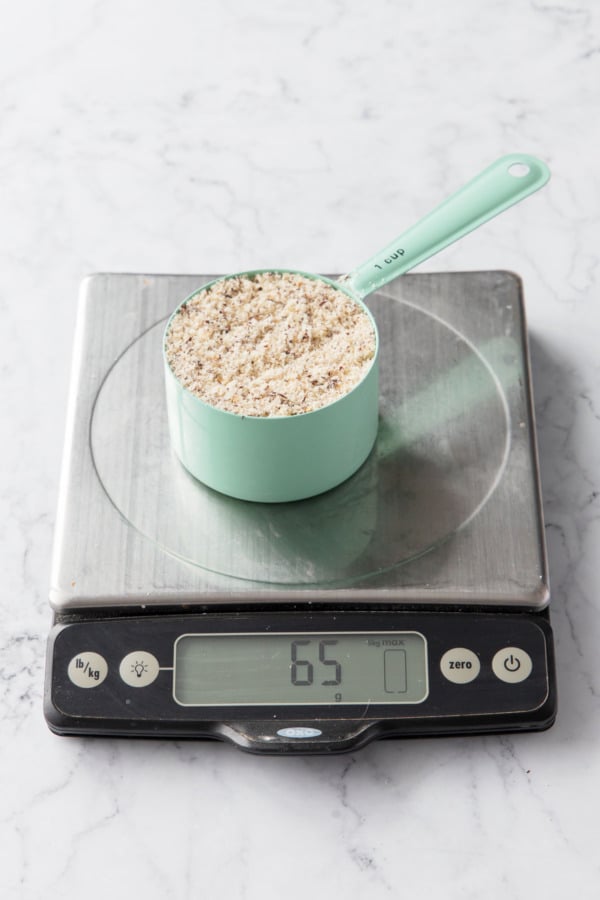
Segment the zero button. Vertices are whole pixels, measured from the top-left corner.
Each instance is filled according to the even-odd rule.
[[[480,671],[480,662],[478,656],[472,651],[466,648],[459,647],[448,650],[444,653],[440,661],[440,668],[442,673],[446,679],[456,684],[466,684],[476,679]]]

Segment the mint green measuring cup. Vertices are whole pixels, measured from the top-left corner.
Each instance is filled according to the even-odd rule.
[[[328,405],[297,416],[247,417],[209,406],[181,385],[168,364],[165,348],[166,338],[173,319],[184,304],[216,283],[205,284],[179,304],[166,326],[163,352],[169,432],[174,451],[188,471],[207,486],[237,499],[264,502],[294,501],[320,494],[343,482],[361,466],[373,448],[378,430],[378,379],[379,345],[376,325],[363,299],[543,186],[551,175],[543,162],[526,154],[512,154],[502,157],[378,253],[337,281],[297,270],[271,268],[236,273],[223,279],[267,273],[289,272],[324,281],[352,298],[369,315],[377,342],[371,366],[361,381],[349,392]]]

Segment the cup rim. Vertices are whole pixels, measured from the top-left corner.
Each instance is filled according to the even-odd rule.
[[[218,277],[194,290],[181,301],[169,316],[163,333],[162,354],[165,366],[179,388],[194,401],[209,410],[241,420],[249,419],[264,422],[298,420],[330,408],[343,401],[355,393],[371,374],[378,361],[380,343],[378,329],[373,315],[361,298],[342,283],[321,275],[294,269],[269,267],[233,273]],[[314,280],[321,281],[341,291],[360,306],[367,315],[371,323],[375,337],[375,349],[370,365],[360,380],[347,392],[324,405],[307,412],[290,415],[276,415],[260,416],[237,413],[209,404],[183,385],[172,369],[167,357],[166,346],[167,336],[174,318],[186,304],[200,293],[207,290],[217,283],[239,277],[271,274],[296,274]]]

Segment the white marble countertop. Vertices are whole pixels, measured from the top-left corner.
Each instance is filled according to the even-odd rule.
[[[240,0],[27,2],[5,8],[0,35],[0,311],[2,326],[1,562],[0,897],[8,898],[290,898],[341,896],[349,898],[596,898],[600,895],[599,542],[600,377],[598,113],[600,101],[600,10],[594,0],[540,2],[457,0],[453,3],[327,0],[249,5]],[[530,331],[558,665],[559,715],[548,733],[380,743],[336,758],[257,758],[219,744],[58,738],[47,729],[42,714],[45,639],[51,620],[47,592],[78,285],[92,271],[223,272],[270,265],[343,272],[393,237],[494,158],[514,150],[536,153],[549,163],[554,177],[544,190],[422,266],[421,271],[512,269],[523,278]]]

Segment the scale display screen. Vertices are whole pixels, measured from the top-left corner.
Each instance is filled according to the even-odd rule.
[[[216,634],[184,634],[175,641],[173,694],[176,702],[184,706],[320,705],[393,704],[414,704],[423,702],[428,694],[427,652],[425,637],[417,632],[394,632],[360,632]]]

